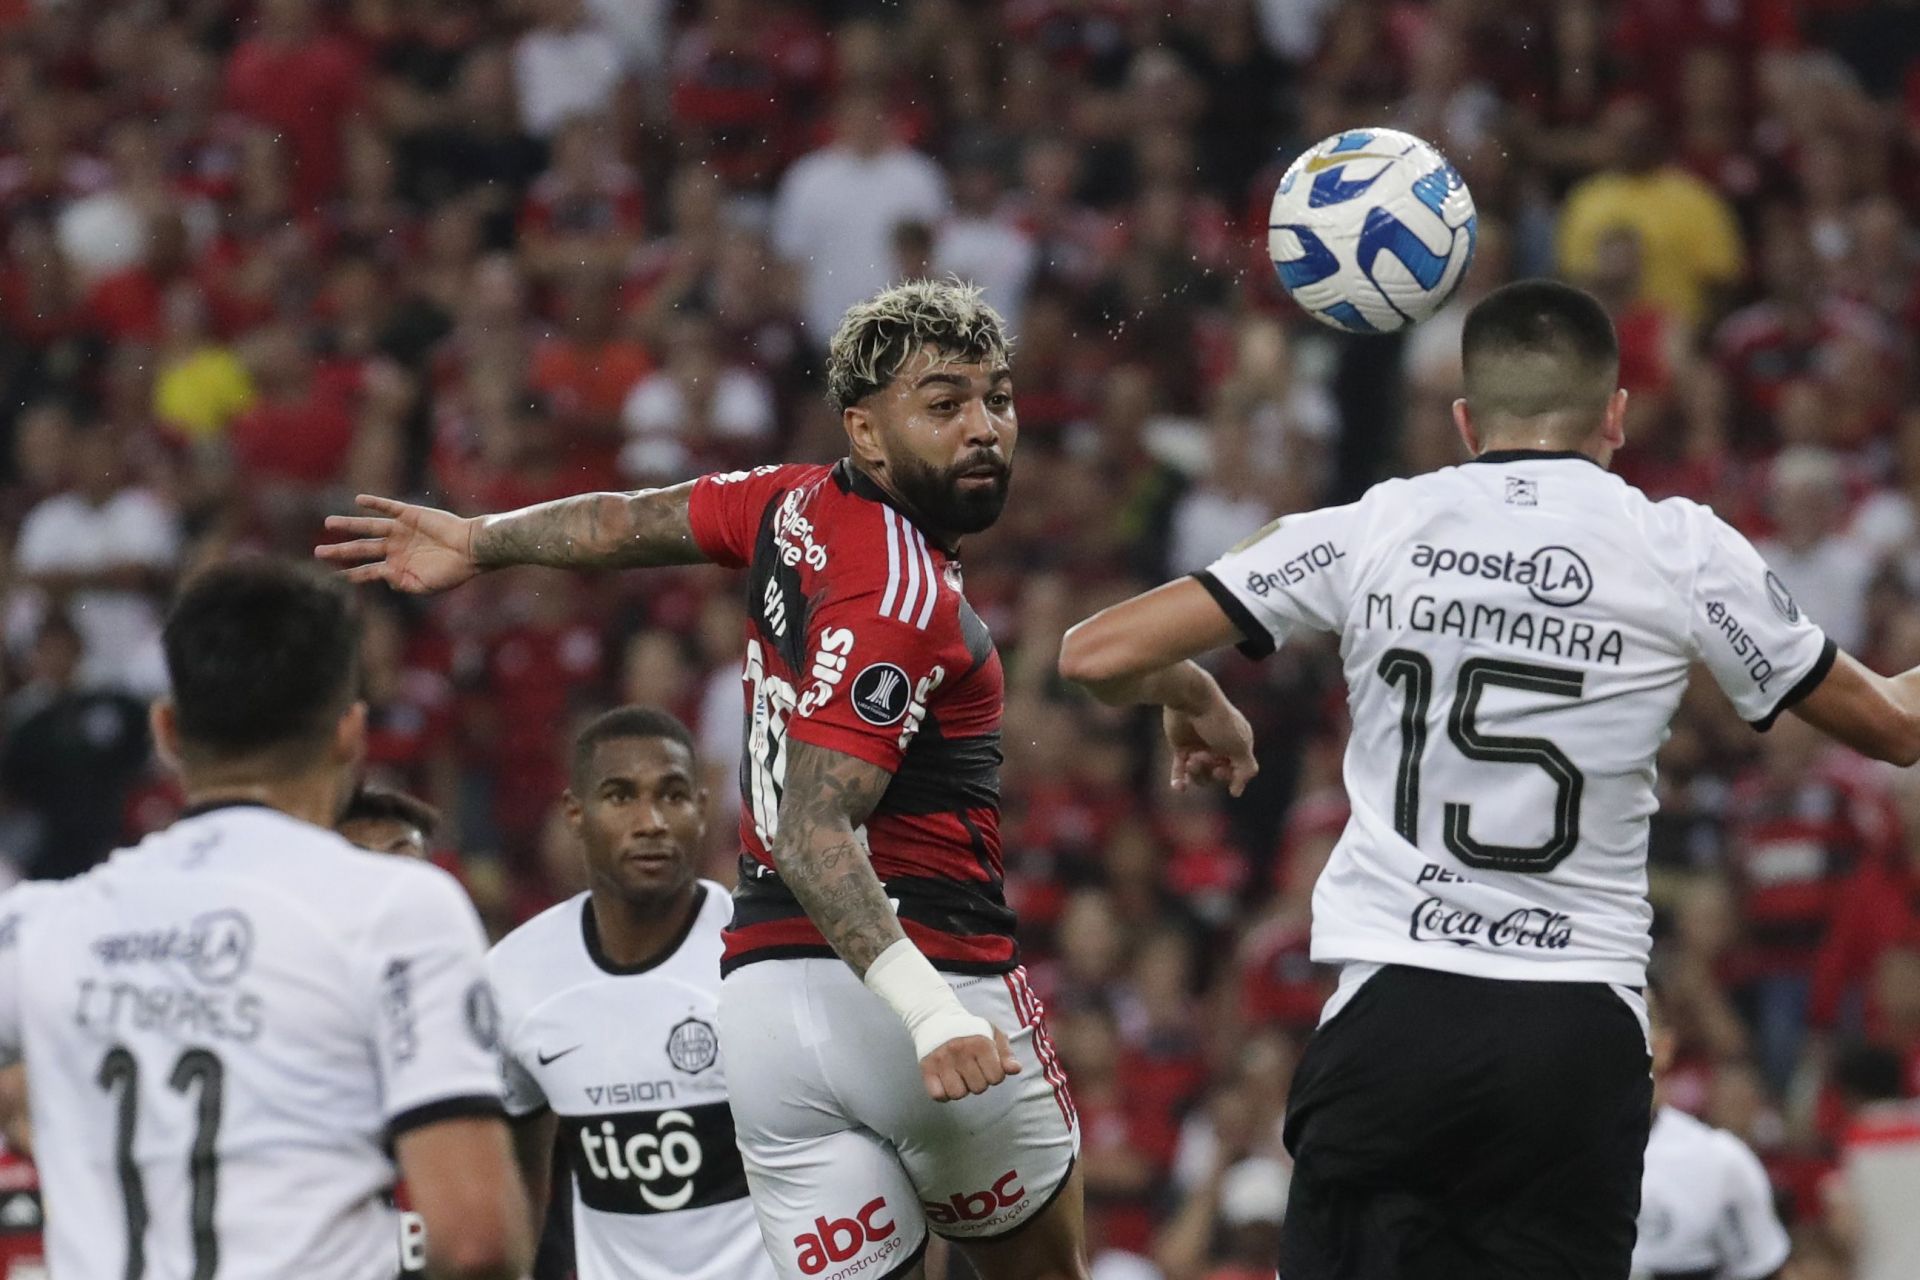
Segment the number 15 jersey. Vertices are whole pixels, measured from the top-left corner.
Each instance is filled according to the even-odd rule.
[[[1677,498],[1657,503],[1580,454],[1507,450],[1428,475],[1376,485],[1358,503],[1278,520],[1196,576],[1244,634],[1243,650],[1260,656],[1303,629],[1339,633],[1353,727],[1343,770],[1353,814],[1314,890],[1312,956],[1316,961],[1401,964],[1493,978],[1644,984],[1650,922],[1645,865],[1649,820],[1655,809],[1655,762],[1695,661],[1702,661],[1741,714],[1761,730],[1825,678],[1836,651],[1743,537],[1702,506]]]

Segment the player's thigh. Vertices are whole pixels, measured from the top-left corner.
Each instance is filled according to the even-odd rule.
[[[934,1102],[926,1096],[905,1030],[888,1037],[884,1072],[876,1062],[867,1073],[895,1083],[862,1092],[858,1103],[871,1124],[893,1141],[918,1191],[931,1230],[962,1245],[1020,1232],[1041,1217],[1055,1224],[1041,1234],[1080,1249],[1080,1199],[1064,1196],[1077,1157],[1079,1137],[1072,1100],[1037,1001],[1026,987],[1024,973],[951,979],[962,1004],[1002,1030],[1023,1070],[981,1094],[950,1102]],[[878,1043],[867,1041],[868,1057],[877,1058]]]
[[[833,1280],[837,1277],[883,1280],[919,1278],[928,1237],[913,1185],[886,1143],[866,1130],[850,1129],[812,1139],[752,1145],[742,1138],[743,1165],[764,1245],[781,1280]]]
[[[981,1276],[1002,1280],[1085,1280],[1089,1275],[1084,1227],[1084,1197],[1081,1172],[1075,1167],[1046,1206],[1007,1231],[996,1235],[954,1240],[954,1244]]]
[[[719,1012],[721,1045],[737,1141],[764,1244],[781,1280],[895,1280],[918,1276],[928,1234],[916,1191],[893,1147],[851,1115],[829,1082],[821,1054],[846,1029],[831,1016],[838,972],[849,972],[838,961],[763,961],[739,970],[723,981]]]

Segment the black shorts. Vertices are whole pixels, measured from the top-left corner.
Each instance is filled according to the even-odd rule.
[[[1284,1137],[1296,1163],[1282,1234],[1279,1280],[1625,1280],[1629,1271],[1652,1103],[1651,1065],[1641,1024],[1620,995],[1604,984],[1498,981],[1390,965],[1374,976],[1309,1042],[1292,1084]]]

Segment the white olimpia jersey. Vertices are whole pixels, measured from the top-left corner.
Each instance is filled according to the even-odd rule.
[[[1673,1108],[1663,1107],[1657,1112],[1648,1145],[1631,1280],[1763,1280],[1779,1271],[1789,1256],[1791,1242],[1774,1209],[1770,1184],[1760,1161],[1738,1138]]]
[[[52,1274],[57,1276],[191,1280],[220,1276],[297,1276],[336,1280],[392,1280],[400,1268],[401,1226],[387,1198],[396,1177],[388,1145],[398,1133],[457,1115],[502,1114],[495,1052],[496,1012],[484,978],[484,931],[462,888],[438,867],[358,850],[331,832],[257,805],[199,810],[73,881],[22,885],[0,901],[0,1049],[25,1059]]]
[[[572,1228],[579,1280],[773,1280],[749,1196],[718,1050],[717,1025],[722,931],[731,917],[731,901],[723,887],[703,880],[696,889],[703,897],[683,938],[649,966],[619,967],[600,949],[586,893],[548,909],[501,940],[489,955],[489,969],[501,1002],[507,1109],[517,1117],[551,1108],[557,1120],[557,1140],[572,1182]]]
[[[1644,984],[1651,912],[1645,898],[1648,821],[1655,809],[1655,760],[1695,660],[1703,661],[1742,715],[1761,729],[1825,677],[1835,651],[1743,537],[1702,506],[1678,498],[1657,503],[1581,455],[1510,450],[1422,477],[1380,483],[1355,504],[1280,519],[1196,576],[1244,633],[1246,650],[1258,656],[1302,629],[1339,634],[1353,728],[1343,771],[1353,814],[1313,894],[1313,960],[1394,963],[1496,978]]]

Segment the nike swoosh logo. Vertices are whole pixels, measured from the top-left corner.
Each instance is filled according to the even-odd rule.
[[[540,1066],[544,1067],[573,1052],[577,1051],[583,1045],[576,1045],[549,1056],[536,1050],[536,1057]]]
[[[1398,157],[1372,153],[1356,152],[1345,152],[1313,157],[1307,162],[1306,169],[1307,174],[1316,174],[1352,161],[1367,160],[1392,161]]]

